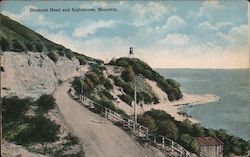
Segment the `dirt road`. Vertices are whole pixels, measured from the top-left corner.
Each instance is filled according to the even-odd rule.
[[[163,156],[159,151],[150,149],[146,149],[141,146],[130,136],[120,128],[114,125],[109,121],[90,111],[76,102],[70,98],[66,92],[70,87],[70,85],[67,81],[57,88],[54,94],[54,96],[58,105],[59,109],[63,116],[66,122],[72,130],[76,136],[77,136],[82,140],[86,157],[150,157]]]

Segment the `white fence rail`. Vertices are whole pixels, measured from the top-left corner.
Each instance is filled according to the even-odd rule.
[[[82,105],[99,114],[111,121],[113,122],[122,124],[123,127],[130,130],[135,136],[145,138],[145,140],[148,140],[153,143],[165,154],[169,156],[176,157],[191,157],[191,153],[184,148],[180,145],[172,140],[164,136],[151,134],[149,129],[146,127],[138,123],[135,124],[135,128],[133,127],[134,125],[134,120],[125,118],[120,114],[115,111],[97,103],[88,98],[84,96],[78,96],[74,95],[70,92],[68,92],[71,97]]]

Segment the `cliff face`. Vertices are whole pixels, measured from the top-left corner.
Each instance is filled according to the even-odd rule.
[[[4,52],[1,57],[1,88],[2,96],[12,95],[16,95],[20,97],[27,97],[25,96],[36,98],[43,94],[49,94],[53,92],[59,80],[66,80],[74,76],[78,71],[80,65],[78,60],[76,59],[69,60],[68,58],[60,57],[57,63],[55,63],[46,55],[42,53],[36,53],[32,52],[24,53]]]

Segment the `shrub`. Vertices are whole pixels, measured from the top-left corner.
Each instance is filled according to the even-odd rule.
[[[35,43],[35,47],[38,52],[42,52],[44,48],[43,44],[39,43]]]
[[[188,134],[185,134],[181,135],[179,139],[179,143],[190,151],[197,154],[199,153],[199,148],[197,142]]]
[[[21,132],[15,137],[15,142],[16,140],[17,144],[22,144],[24,145],[32,143],[55,142],[53,141],[55,141],[59,139],[60,138],[56,135],[60,132],[59,131],[60,126],[52,122],[48,119],[41,115],[29,119],[29,127]]]
[[[126,103],[131,106],[132,100],[133,100],[130,96],[126,94],[121,94],[123,95],[118,95],[119,98]]]
[[[13,49],[13,51],[20,52],[26,51],[26,49],[25,45],[21,42],[15,39],[12,41]]]
[[[43,94],[45,95],[40,96],[38,100],[37,99],[36,103],[38,107],[38,110],[36,111],[44,113],[48,112],[48,110],[53,109],[55,106],[56,105],[55,98],[51,95]]]
[[[58,61],[58,57],[56,53],[54,52],[50,52],[47,54],[50,59],[56,63]]]
[[[28,98],[21,99],[16,96],[9,98],[2,98],[2,109],[3,123],[8,123],[13,122],[24,117],[26,113],[29,108],[33,103],[32,99]]]
[[[108,90],[109,91],[113,89],[113,85],[111,83],[109,79],[104,79],[103,84],[107,91]]]
[[[138,122],[144,126],[148,128],[152,131],[154,131],[156,128],[155,122],[154,119],[153,119],[148,115],[139,115],[138,118]]]
[[[200,125],[202,124],[197,123],[199,124],[194,124],[193,127],[193,131],[192,132],[194,137],[200,136],[204,136],[204,128]]]
[[[65,52],[67,58],[72,59],[74,56],[73,52],[69,49],[66,49]]]
[[[75,136],[71,133],[69,133],[65,138],[68,142],[65,144],[63,145],[73,145],[81,143],[80,142],[80,140]]]
[[[165,121],[161,121],[158,125],[158,130],[156,131],[160,134],[165,136],[171,139],[175,140],[177,139],[178,131],[178,130],[174,122],[170,120],[163,120]]]
[[[86,65],[87,63],[86,59],[82,58],[78,58],[80,65]]]
[[[35,51],[35,47],[32,43],[28,42],[25,42],[25,46],[27,47],[27,50],[35,52],[33,51]]]
[[[46,142],[53,142],[57,140],[58,139],[57,135],[59,131],[59,126],[43,116],[42,114],[31,116],[27,115],[28,110],[30,109],[34,102],[33,103],[32,99],[28,98],[21,99],[17,97],[14,97],[6,98],[4,96],[3,101],[3,138],[9,141],[15,142],[18,144],[25,145],[33,143]],[[41,100],[37,101],[45,100],[40,97]]]
[[[135,76],[135,74],[132,68],[130,67],[128,67],[128,68],[124,70],[121,74],[121,76],[125,82],[126,81],[129,82],[133,80]]]
[[[10,44],[10,43],[6,38],[2,37],[1,36],[0,46],[1,44],[2,51],[7,51],[11,49]]]

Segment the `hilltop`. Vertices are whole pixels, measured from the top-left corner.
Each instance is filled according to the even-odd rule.
[[[23,25],[13,20],[12,20],[8,17],[1,14],[0,15],[1,22],[0,29],[0,33],[2,50],[4,51],[25,52],[29,51],[34,52],[40,52],[45,54],[49,56],[53,61],[57,61],[58,56],[65,56],[70,59],[75,58],[73,57],[77,58],[80,62],[82,64],[86,63],[86,61],[91,61],[101,63],[102,61],[98,59],[95,59],[73,51],[61,45],[55,43],[45,38],[41,35],[37,33]]]

